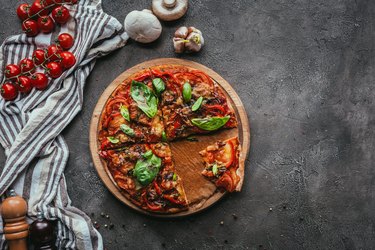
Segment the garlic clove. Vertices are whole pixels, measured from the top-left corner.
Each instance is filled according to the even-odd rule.
[[[175,33],[174,36],[175,37],[183,38],[185,39],[188,35],[188,28],[185,26],[181,26],[183,27],[178,28]]]
[[[189,27],[189,30],[193,31],[187,35],[189,36],[185,39],[189,42],[186,42],[185,46],[185,50],[186,49],[192,52],[196,52],[200,51],[200,50],[204,44],[204,40],[202,34],[202,33],[200,30],[196,29],[193,27]],[[194,29],[191,29],[192,28]]]
[[[174,39],[173,37],[173,41],[175,52],[176,53],[183,53],[185,49],[185,46],[186,40],[182,38],[175,37]]]

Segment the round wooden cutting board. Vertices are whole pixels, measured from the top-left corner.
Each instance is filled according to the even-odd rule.
[[[198,63],[186,60],[171,58],[162,58],[144,62],[129,69],[120,75],[108,86],[99,99],[92,116],[90,127],[90,149],[94,165],[101,179],[113,195],[128,206],[142,213],[159,217],[177,217],[189,215],[199,212],[207,208],[216,202],[226,194],[217,190],[214,184],[201,175],[204,165],[199,152],[218,140],[224,140],[233,137],[238,136],[241,145],[240,160],[239,159],[240,168],[245,169],[245,161],[248,155],[250,144],[250,130],[247,115],[243,105],[239,97],[230,84],[214,71]],[[189,201],[189,209],[185,211],[173,214],[162,214],[152,213],[141,209],[135,205],[123,195],[113,180],[106,166],[105,161],[100,158],[98,154],[100,146],[98,138],[98,129],[100,122],[101,113],[109,97],[119,84],[120,84],[127,78],[137,72],[153,66],[162,65],[167,64],[182,65],[203,71],[222,87],[234,110],[238,121],[238,127],[233,129],[225,129],[206,135],[198,135],[194,136],[198,141],[179,140],[170,143],[173,158],[178,175],[181,176],[187,197]]]

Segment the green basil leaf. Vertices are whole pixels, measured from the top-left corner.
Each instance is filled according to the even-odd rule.
[[[152,80],[153,85],[156,91],[157,95],[160,95],[165,89],[165,84],[161,78],[156,78]]]
[[[197,101],[193,104],[192,109],[192,111],[196,111],[200,108],[203,101],[203,97],[201,97],[203,96],[199,97]]]
[[[134,168],[134,175],[139,183],[144,186],[147,185],[153,181],[157,175],[161,166],[161,162],[162,162],[160,158],[153,154],[151,150],[150,150],[143,154],[144,159],[138,160]]]
[[[153,154],[152,150],[150,150],[145,153],[143,155],[144,158],[149,159],[151,158]]]
[[[167,137],[165,131],[163,131],[162,134],[162,140],[163,142],[167,142]]]
[[[128,108],[122,105],[120,107],[120,112],[123,117],[125,120],[130,121],[130,117]]]
[[[127,125],[125,124],[121,124],[120,127],[121,130],[127,135],[131,137],[134,137],[135,135],[135,133],[133,129]]]
[[[229,120],[230,118],[230,116],[227,116],[223,117],[215,117],[199,118],[195,118],[191,120],[192,124],[193,124],[199,128],[205,130],[209,131],[213,131],[218,129],[225,125]]]
[[[161,158],[160,158],[153,154],[151,158],[150,159],[150,163],[155,166],[161,166],[161,162],[162,164]]]
[[[173,181],[176,181],[178,178],[175,172],[173,175]]]
[[[156,115],[157,111],[158,100],[153,91],[144,84],[140,82],[134,81],[132,81],[131,90],[131,95],[133,99],[137,104],[140,109],[150,118],[152,118]]]
[[[116,144],[120,142],[119,139],[118,139],[114,137],[107,137],[107,138],[111,143]]]
[[[192,90],[191,86],[187,81],[183,86],[183,98],[185,102],[186,103],[190,102],[192,94]]]
[[[216,163],[212,166],[212,171],[215,176],[218,174],[218,167]]]

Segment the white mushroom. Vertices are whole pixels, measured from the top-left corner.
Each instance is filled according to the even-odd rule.
[[[152,3],[152,10],[155,15],[161,20],[166,21],[172,21],[180,18],[186,13],[188,5],[188,0],[153,0]]]
[[[176,30],[176,31],[174,35],[173,42],[176,54],[177,53],[183,53],[184,51],[191,52],[197,52],[201,49],[204,44],[204,39],[202,35],[202,32],[194,27],[190,27],[188,28],[184,26]]]
[[[160,35],[162,31],[162,27],[160,22],[157,17],[149,10],[138,11],[136,10],[129,13],[126,17],[124,23],[125,30],[130,37],[136,41],[143,43],[149,43],[155,41]]]

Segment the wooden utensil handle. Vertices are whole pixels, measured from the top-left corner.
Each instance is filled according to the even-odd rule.
[[[25,250],[29,249],[27,247],[27,242],[25,238],[21,239],[11,240],[8,241],[9,250]]]

